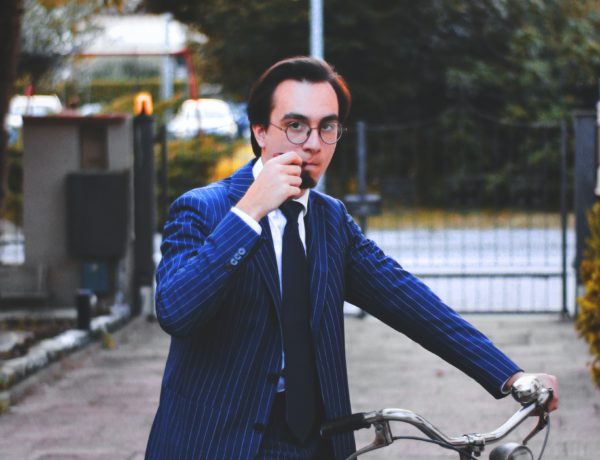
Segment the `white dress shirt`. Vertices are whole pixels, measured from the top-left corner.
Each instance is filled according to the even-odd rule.
[[[279,208],[268,213],[268,218],[278,270],[280,291],[282,290],[282,242],[283,234],[287,219]],[[301,197],[293,199],[303,205],[303,210],[298,217],[299,232],[302,243],[306,253],[306,232],[304,218],[308,211],[308,199],[310,190],[306,190]],[[231,210],[237,215],[260,235],[262,232],[262,228],[259,223],[245,212],[234,206]],[[255,180],[263,170],[262,158],[259,158],[255,163],[252,170]],[[278,393],[284,390],[284,378],[281,376],[278,383],[277,389]],[[282,369],[284,365],[284,357],[282,351]]]

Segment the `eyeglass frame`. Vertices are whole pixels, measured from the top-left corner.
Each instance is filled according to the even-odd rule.
[[[328,145],[334,145],[338,143],[341,138],[345,129],[341,123],[337,120],[333,120],[325,121],[325,123],[330,122],[336,123],[338,126],[338,135],[337,139],[333,142],[328,142],[323,139],[321,132],[321,124],[317,127],[312,127],[307,123],[303,121],[297,120],[289,121],[285,128],[283,128],[271,122],[268,124],[284,132],[289,142],[295,145],[302,145],[309,139],[311,134],[313,130],[317,130],[319,138],[322,142]],[[300,123],[308,127],[308,131],[305,139],[301,142],[295,142],[291,140],[287,132],[289,128],[291,123]]]

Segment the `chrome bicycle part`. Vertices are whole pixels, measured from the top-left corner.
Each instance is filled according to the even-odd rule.
[[[529,404],[537,400],[541,391],[545,389],[537,378],[529,375],[526,375],[519,378],[513,383],[511,391],[514,399],[523,405]]]
[[[522,407],[497,429],[488,433],[471,433],[456,437],[447,436],[427,420],[421,416],[409,410],[389,408],[378,411],[355,414],[325,423],[321,431],[324,438],[337,434],[373,426],[375,430],[375,438],[372,443],[362,448],[347,458],[352,460],[367,452],[387,446],[395,440],[406,439],[412,439],[435,443],[443,447],[457,451],[462,459],[474,459],[481,454],[486,446],[504,438],[531,415],[539,416],[537,425],[521,444],[509,443],[498,447],[492,451],[491,460],[533,460],[530,449],[525,445],[531,438],[549,424],[549,417],[546,406],[552,397],[552,389],[547,389],[536,379],[518,379],[515,383],[514,393],[515,399],[522,403]],[[426,435],[428,439],[408,436],[393,436],[390,426],[390,421],[397,421],[407,423],[414,426]],[[539,459],[544,454],[545,441]]]
[[[492,460],[534,460],[533,454],[529,448],[520,444],[513,442],[500,445],[496,447],[491,451],[489,459]]]

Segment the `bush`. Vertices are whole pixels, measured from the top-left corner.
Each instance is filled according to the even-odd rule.
[[[169,140],[168,145],[168,187],[167,200],[170,204],[178,197],[187,191],[197,187],[201,187],[230,174],[247,160],[248,156],[242,160],[237,160],[241,157],[238,152],[246,150],[246,142],[242,140],[231,141],[214,136],[201,136],[188,140]],[[161,163],[160,152],[160,145],[156,143],[155,156],[157,173],[160,174]],[[162,209],[158,209],[158,226],[160,231],[165,220]],[[160,178],[157,182],[157,193],[161,194]]]
[[[576,328],[580,335],[588,342],[593,358],[590,371],[594,382],[600,388],[600,203],[596,203],[588,214],[588,219],[590,231],[590,235],[587,242],[587,246],[580,269],[580,276],[585,288],[585,294],[578,299],[579,313],[576,322]]]

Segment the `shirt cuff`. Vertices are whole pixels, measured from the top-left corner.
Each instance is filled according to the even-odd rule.
[[[512,389],[513,388],[506,388],[506,386],[508,382],[515,374],[520,372],[524,372],[521,368],[520,370],[509,376],[503,383],[500,389],[500,390],[503,395],[507,395],[511,393]]]
[[[258,222],[243,211],[236,207],[234,207],[230,210],[233,212],[239,217],[248,225],[260,236],[262,232],[262,228]]]

